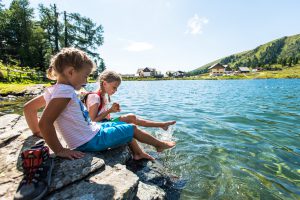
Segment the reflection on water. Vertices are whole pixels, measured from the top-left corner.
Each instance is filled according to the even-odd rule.
[[[6,114],[9,114],[14,113],[22,115],[23,111],[23,109],[24,103],[31,99],[33,97],[19,97],[15,99],[5,100],[0,101],[0,116],[2,116]]]
[[[176,148],[158,155],[169,171],[188,181],[181,195],[181,199],[300,199],[300,80],[234,80],[232,81],[173,81],[123,82],[116,95],[112,96],[112,101],[120,102],[122,114],[131,112],[149,119],[160,120],[177,120],[177,125],[167,132],[155,129],[146,129],[162,139],[174,139],[178,142]]]

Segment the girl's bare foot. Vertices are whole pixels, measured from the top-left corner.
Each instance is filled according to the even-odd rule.
[[[169,126],[174,124],[177,122],[175,121],[167,121],[169,122],[165,122],[164,125],[161,126],[162,129],[166,131],[167,129],[168,131]]]
[[[147,159],[153,161],[151,160],[155,160],[155,158],[154,158],[148,154],[142,151],[141,153],[135,154],[133,155],[133,159],[136,160]]]
[[[172,141],[162,141],[160,145],[156,147],[157,152],[161,152],[167,149],[174,147],[176,144],[176,142]]]

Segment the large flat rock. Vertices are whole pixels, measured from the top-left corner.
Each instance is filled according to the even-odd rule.
[[[54,194],[50,194],[47,198],[49,200],[58,200],[62,199],[67,200],[82,200],[80,199],[89,200],[96,200],[119,199],[133,199],[136,195],[138,184],[138,178],[135,174],[128,170],[127,170],[125,165],[117,164],[114,167],[106,166],[104,171],[92,175],[86,179],[79,182],[80,183],[73,184]]]
[[[54,159],[54,167],[48,194],[47,199],[81,199],[87,200],[98,199],[135,199],[146,200],[163,199],[168,198],[170,191],[172,194],[176,190],[169,190],[174,183],[164,171],[163,167],[159,162],[141,161],[136,161],[130,160],[131,154],[127,144],[118,148],[92,153],[86,153],[84,157],[80,159],[72,160],[62,159],[51,155]],[[8,200],[13,198],[17,188],[23,177],[20,154],[23,150],[28,149],[41,139],[32,135],[27,125],[24,117],[16,114],[9,114],[0,117],[0,199]],[[59,137],[60,142],[65,146],[63,139]],[[178,199],[178,195],[172,196]],[[127,170],[125,164],[127,164]]]
[[[1,157],[0,162],[0,199],[12,199],[19,184],[23,177],[23,173],[21,163],[20,153],[24,150],[29,148],[41,138],[33,136],[26,124],[25,118],[17,115],[6,115],[1,117],[0,118],[1,125],[2,134],[8,135],[11,133],[18,133],[3,142],[0,148],[0,153]],[[130,152],[127,146],[123,146],[115,149],[97,153],[86,153],[82,159],[70,160],[55,158],[55,164],[52,176],[50,188],[49,190],[52,192],[85,178],[90,174],[97,171],[102,172],[105,166],[105,162],[110,163],[112,166],[118,163],[124,164],[130,157]]]

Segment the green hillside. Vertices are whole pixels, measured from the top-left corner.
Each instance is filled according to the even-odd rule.
[[[239,67],[261,68],[265,70],[280,70],[285,66],[289,67],[293,67],[299,62],[300,58],[300,34],[295,35],[287,37],[280,38],[275,40],[259,46],[252,50],[247,51],[231,55],[227,57],[216,60],[192,71],[188,74],[195,75],[205,73],[207,72],[207,68],[215,63],[219,62],[224,65],[228,65],[234,69],[236,69]]]

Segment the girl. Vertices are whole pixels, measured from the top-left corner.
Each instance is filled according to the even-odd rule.
[[[92,121],[120,121],[146,127],[159,127],[165,130],[167,130],[169,126],[175,124],[177,121],[157,122],[143,119],[132,114],[123,115],[115,119],[111,119],[110,113],[120,112],[120,105],[114,102],[110,108],[108,108],[108,103],[110,100],[110,96],[114,94],[121,83],[121,76],[115,72],[110,70],[104,70],[98,78],[100,83],[100,88],[97,92],[89,93],[84,96],[83,101],[86,105],[89,112],[90,117]],[[105,97],[106,93],[108,96],[108,101]]]
[[[134,138],[141,142],[154,146],[158,152],[175,146],[175,142],[169,141],[162,141],[155,138],[146,132],[139,129],[134,124],[127,124],[123,122],[115,122],[101,123],[92,122],[85,107],[77,97],[75,90],[79,90],[82,86],[87,83],[87,79],[93,68],[94,64],[83,51],[73,48],[64,48],[51,59],[51,63],[48,72],[48,77],[57,81],[56,84],[46,89],[44,94],[33,99],[24,106],[24,112],[27,122],[33,133],[40,134],[49,146],[57,156],[72,159],[80,158],[85,155],[80,151],[98,151],[128,143],[133,153],[142,154],[139,148],[133,144],[132,139]],[[61,134],[69,148],[64,148],[59,141],[57,135],[57,131]],[[38,122],[37,114],[37,110],[46,106],[40,120]]]

